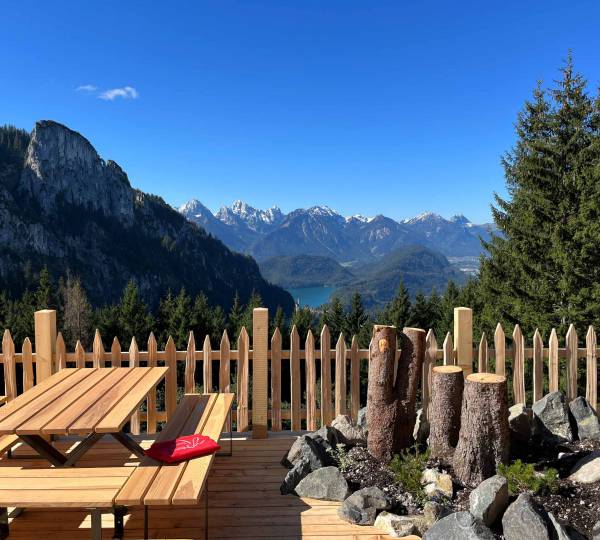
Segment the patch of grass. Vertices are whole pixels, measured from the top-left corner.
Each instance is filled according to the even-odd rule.
[[[415,500],[422,503],[428,499],[421,484],[421,478],[423,471],[426,467],[429,456],[429,449],[421,453],[416,445],[414,447],[404,450],[393,458],[389,465],[389,469],[393,473],[395,480],[401,484],[404,490],[412,495]]]
[[[558,473],[554,468],[549,468],[540,473],[536,472],[532,464],[523,463],[520,459],[509,465],[500,464],[497,472],[507,479],[510,494],[515,495],[527,491],[542,495],[554,493],[558,490]]]

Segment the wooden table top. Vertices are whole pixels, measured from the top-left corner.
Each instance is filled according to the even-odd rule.
[[[164,377],[169,367],[136,367],[130,368],[116,367],[114,368],[91,368],[63,369],[19,396],[0,409],[0,434],[35,435],[54,435],[102,433],[115,433],[120,431],[150,392]]]

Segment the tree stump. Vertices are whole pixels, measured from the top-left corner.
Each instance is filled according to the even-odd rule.
[[[467,486],[475,486],[495,474],[497,466],[501,463],[509,463],[509,436],[507,382],[505,377],[489,373],[476,373],[467,376],[464,387],[459,438],[453,460],[454,471],[458,479]]]
[[[397,346],[395,327],[376,325],[373,330],[370,353],[367,404],[367,416],[369,429],[367,447],[372,456],[383,461],[388,461],[397,453],[413,444],[413,433],[416,417],[416,396],[420,381],[425,348],[425,331],[420,329],[407,328],[400,334],[401,352],[397,368],[395,358]]]
[[[400,336],[400,346],[401,352],[398,364],[396,393],[399,399],[398,403],[399,409],[396,426],[394,451],[397,452],[413,445],[413,433],[416,420],[416,399],[422,374],[422,366],[424,361],[426,332],[422,329],[416,328],[404,328]]]
[[[429,413],[430,433],[428,442],[432,457],[445,459],[450,458],[458,442],[461,423],[461,412],[464,383],[463,369],[458,366],[446,365],[434,367],[432,371],[432,392]]]
[[[374,325],[370,349],[370,357],[368,373],[367,409],[368,432],[367,447],[370,454],[378,459],[386,461],[392,458],[394,448],[394,432],[398,417],[398,405],[394,379],[395,367],[395,358],[397,346],[395,327]]]

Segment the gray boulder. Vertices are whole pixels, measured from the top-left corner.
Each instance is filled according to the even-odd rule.
[[[523,404],[516,404],[509,408],[509,424],[511,436],[514,440],[524,443],[529,442],[532,436],[532,410]]]
[[[574,431],[579,440],[590,439],[600,439],[600,422],[596,413],[585,398],[580,396],[569,403],[569,409],[573,423]]]
[[[332,427],[342,434],[348,444],[354,445],[359,444],[366,444],[366,432],[361,428],[354,424],[349,415],[338,415],[332,423]]]
[[[419,409],[417,412],[415,424],[413,431],[413,437],[416,443],[421,444],[425,444],[429,436],[430,427],[429,423],[427,419],[423,413],[423,409]]]
[[[346,499],[350,493],[347,482],[342,473],[335,467],[323,467],[309,474],[300,481],[296,486],[295,491],[297,496],[323,500],[338,501],[342,501]]]
[[[568,479],[574,482],[583,483],[592,483],[600,481],[600,451],[594,451],[585,457],[581,458],[574,466],[571,470]]]
[[[418,532],[422,535],[430,528],[432,527],[434,523],[451,514],[451,511],[446,506],[435,501],[427,501],[423,508],[423,520],[421,525],[418,525]]]
[[[368,432],[367,413],[367,408],[366,407],[362,408],[358,411],[357,423],[357,427],[361,428],[366,432],[364,433]]]
[[[592,530],[592,540],[600,540],[600,519],[594,526]]]
[[[391,509],[391,502],[385,493],[380,489],[376,487],[368,487],[357,491],[344,501],[338,510],[338,516],[345,521],[359,525],[374,525],[378,511]]]
[[[315,470],[326,465],[328,461],[328,456],[325,447],[321,444],[323,440],[320,436],[318,441],[316,437],[304,435],[297,438],[294,442],[288,453],[284,457],[281,462],[285,467],[294,467],[302,459],[308,460],[311,466],[311,470]]]
[[[491,530],[482,523],[477,520],[467,511],[452,514],[437,521],[423,536],[423,540],[494,540],[495,536]],[[529,537],[523,537],[522,540]]]
[[[536,504],[529,494],[523,493],[508,507],[502,519],[503,532],[505,540],[552,540],[551,532],[553,528],[546,512]]]
[[[299,482],[311,472],[311,463],[306,459],[300,459],[286,475],[280,487],[280,491],[282,495],[294,493],[295,489]]]
[[[552,443],[569,442],[573,441],[573,437],[568,412],[568,408],[565,402],[565,398],[562,392],[557,391],[546,395],[540,400],[533,404],[532,408],[534,419],[534,426],[535,434]]]
[[[469,497],[470,507],[470,513],[476,518],[488,526],[492,525],[504,511],[508,505],[509,494],[508,489],[508,481],[502,476],[496,475],[485,480],[475,489],[471,492]]]

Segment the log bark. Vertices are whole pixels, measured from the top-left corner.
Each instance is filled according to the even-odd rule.
[[[368,375],[367,408],[368,433],[367,446],[369,453],[378,459],[388,461],[392,457],[394,449],[394,439],[393,435],[398,417],[398,401],[396,396],[394,375],[395,369],[395,357],[397,346],[395,327],[375,325],[371,342]]]
[[[396,395],[399,399],[398,403],[399,409],[395,432],[394,453],[414,445],[413,433],[416,420],[416,398],[422,374],[422,367],[425,355],[426,335],[425,330],[417,328],[404,328],[399,337],[401,351],[398,366]]]
[[[400,334],[401,352],[397,367],[395,357],[397,346],[395,327],[375,325],[373,332],[370,354],[367,405],[367,416],[369,428],[367,448],[369,452],[379,460],[388,461],[397,453],[413,444],[413,433],[416,417],[416,396],[420,381],[425,350],[425,331],[420,329],[407,328]]]
[[[509,436],[507,382],[505,377],[489,373],[477,373],[467,376],[464,387],[459,438],[453,460],[454,471],[458,479],[466,486],[475,486],[495,474],[497,466],[501,463],[509,463]]]
[[[429,410],[429,421],[430,425],[429,446],[432,456],[443,459],[450,459],[458,442],[461,422],[461,413],[464,382],[463,370],[458,366],[447,365],[434,367],[432,371],[432,392]]]

